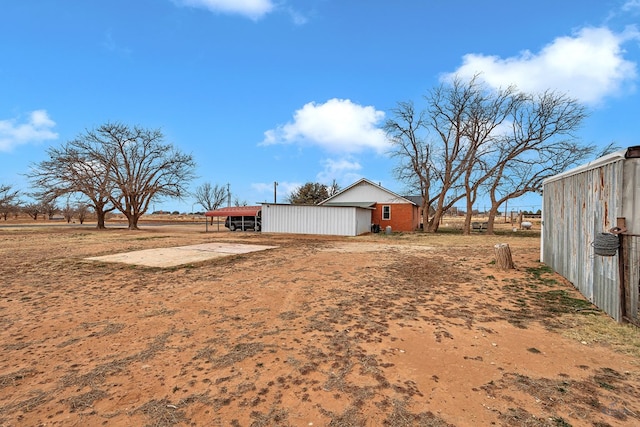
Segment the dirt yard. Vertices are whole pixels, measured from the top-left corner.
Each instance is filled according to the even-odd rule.
[[[350,238],[260,234],[252,232],[204,232],[203,225],[155,226],[134,233],[119,228],[105,231],[63,225],[52,227],[0,228],[0,426],[625,426],[640,425],[640,340],[638,329],[617,324],[593,308],[568,284],[539,263],[539,241],[535,232],[521,232],[497,237],[413,234],[373,235]],[[213,242],[276,246],[270,250],[229,256],[168,268],[146,267],[85,259],[137,250],[201,244]],[[517,269],[504,273],[494,266],[493,244],[509,243]]]

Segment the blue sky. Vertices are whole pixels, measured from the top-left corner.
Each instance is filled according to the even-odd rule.
[[[395,0],[154,0],[64,1],[21,0],[0,2],[0,182],[27,191],[29,186],[23,175],[32,163],[44,160],[47,147],[55,146],[107,121],[162,129],[168,141],[196,158],[198,166],[193,188],[205,181],[221,185],[230,184],[232,196],[250,203],[272,201],[275,180],[279,203],[295,187],[310,181],[328,183],[335,179],[343,188],[363,176],[403,195],[404,185],[393,178],[393,160],[380,127],[398,101],[413,101],[421,108],[424,94],[451,74],[470,75],[480,72],[489,85],[505,87],[511,83],[526,91],[560,90],[583,102],[591,113],[578,135],[584,142],[603,146],[612,142],[622,147],[640,145],[640,96],[638,92],[640,49],[640,0]],[[155,209],[191,211],[193,199],[157,203]],[[522,209],[540,208],[539,196],[512,203]]]

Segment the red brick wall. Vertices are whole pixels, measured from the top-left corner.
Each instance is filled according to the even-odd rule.
[[[391,226],[392,231],[413,231],[419,228],[419,207],[409,204],[376,204],[374,212],[372,214],[372,223],[380,225],[382,231],[384,231],[387,226]],[[390,220],[382,220],[382,206],[391,206],[391,210]]]

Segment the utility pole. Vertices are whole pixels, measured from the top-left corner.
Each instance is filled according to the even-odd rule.
[[[274,181],[274,204],[278,203],[277,202],[277,187],[278,183]]]
[[[228,182],[227,187],[227,194],[228,192],[227,199],[227,207],[230,207],[231,205],[231,196],[230,189],[230,185]]]
[[[507,223],[507,214],[508,200],[509,199],[505,200],[505,208],[504,223]]]

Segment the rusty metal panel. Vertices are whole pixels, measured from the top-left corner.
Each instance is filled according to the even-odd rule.
[[[583,167],[578,169],[576,173],[565,173],[559,178],[545,181],[543,196],[544,201],[542,249],[543,261],[574,284],[586,298],[615,319],[621,322],[621,304],[619,292],[618,255],[607,257],[594,254],[593,245],[597,233],[607,232],[616,225],[616,220],[622,213],[624,157],[614,156],[608,161],[600,162],[593,168]]]

